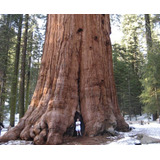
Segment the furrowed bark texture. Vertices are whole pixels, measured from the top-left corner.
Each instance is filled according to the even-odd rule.
[[[113,75],[112,56],[110,37],[110,28],[109,15],[48,15],[47,30],[40,72],[36,88],[30,105],[28,110],[17,126],[5,134],[0,140],[3,141],[20,138],[26,140],[33,139],[35,144],[58,144],[62,143],[64,133],[66,133],[67,129],[74,124],[74,119],[76,111],[82,115],[85,128],[84,134],[90,136],[94,136],[109,130],[110,129],[116,129],[124,131],[128,131],[128,126],[121,115],[118,106]]]

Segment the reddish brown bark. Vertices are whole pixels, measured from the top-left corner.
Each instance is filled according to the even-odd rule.
[[[77,110],[82,115],[85,128],[85,135],[94,136],[104,132],[116,129],[126,131],[128,130],[128,126],[121,115],[118,106],[113,75],[112,56],[110,37],[110,28],[109,15],[48,15],[47,30],[40,72],[36,88],[30,105],[28,110],[17,126],[0,138],[1,141],[5,141],[11,139],[15,139],[19,138],[27,140],[33,139],[35,144],[57,144],[62,143],[64,133],[66,133],[67,129],[74,124],[74,117]]]

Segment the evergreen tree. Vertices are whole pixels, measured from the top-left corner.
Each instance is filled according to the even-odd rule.
[[[26,59],[26,53],[27,47],[28,31],[28,24],[29,16],[27,13],[25,16],[25,29],[23,37],[23,47],[22,51],[21,66],[21,72],[20,79],[21,77],[20,83],[19,98],[19,116],[20,118],[24,115],[25,111],[24,105],[25,91],[25,75],[26,69],[25,71]]]
[[[40,66],[41,58],[43,50],[44,36],[44,30],[45,30],[44,26],[41,26],[41,29],[38,23],[39,20],[45,24],[46,24],[46,16],[44,15],[30,15],[30,21],[28,39],[27,55],[26,62],[26,87],[25,104],[25,111],[27,110],[36,85],[38,74],[38,73]]]
[[[146,35],[147,53],[146,61],[144,69],[144,74],[142,80],[143,87],[143,91],[141,95],[141,101],[143,102],[144,106],[144,111],[149,114],[153,114],[153,118],[155,121],[158,117],[160,113],[160,108],[159,104],[160,96],[160,84],[159,80],[160,78],[159,74],[160,68],[160,56],[159,51],[160,53],[160,46],[159,48],[160,42],[158,39],[156,34],[155,34],[152,25],[153,27],[153,23],[151,20],[151,16],[147,14],[148,15],[144,15],[145,17]],[[155,22],[155,17],[157,17],[156,15],[153,19]]]
[[[113,45],[113,59],[114,63],[115,77],[117,77],[116,82],[117,89],[118,93],[118,97],[120,106],[121,107],[124,114],[129,114],[130,116],[130,120],[132,114],[134,115],[141,114],[141,103],[139,97],[141,93],[142,87],[140,80],[142,74],[141,70],[143,65],[143,55],[141,51],[141,44],[139,40],[142,36],[142,34],[141,36],[143,26],[142,21],[142,17],[137,15],[123,15],[122,29],[124,36],[120,45]],[[117,56],[116,60],[115,56]]]
[[[20,52],[21,38],[22,25],[23,15],[17,15],[17,25],[18,31],[17,36],[17,40],[15,53],[14,66],[12,77],[11,91],[10,100],[10,124],[13,128],[14,125],[15,117],[16,104],[17,100],[17,90],[18,82],[19,61]]]
[[[29,98],[30,84],[30,79],[31,65],[32,48],[33,38],[33,32],[29,32],[29,34],[28,38],[30,38],[30,43],[28,44],[29,48],[28,46],[28,52],[27,50],[28,54],[27,53],[28,57],[28,61],[26,62],[28,62],[26,68],[26,89],[25,104],[25,112],[28,108],[29,102]]]
[[[22,29],[25,30],[24,25],[22,25],[23,15],[14,14],[10,15],[0,15],[0,117],[2,122],[6,114],[8,114],[10,108],[10,126],[14,126],[15,111],[20,112],[17,110],[19,98],[18,96],[19,94],[19,78],[20,80],[19,73],[19,62],[22,66],[23,63],[19,57],[21,52],[20,45],[21,47],[21,33]],[[28,28],[28,40],[26,50],[27,53],[25,62],[26,74],[25,73],[26,80],[24,84],[25,92],[24,101],[26,108],[28,108],[28,104],[31,99],[36,83],[42,53],[42,49],[44,38],[44,32],[38,28],[43,19],[45,24],[45,15],[31,15],[29,19]],[[42,19],[40,22],[38,19]],[[44,31],[44,25],[43,28]]]
[[[7,91],[8,69],[9,69],[11,49],[13,45],[13,41],[12,41],[15,34],[13,27],[11,25],[13,21],[14,16],[10,14],[6,15],[1,15],[0,24],[0,121],[3,121],[4,117],[4,113],[5,105],[6,105],[5,103],[7,99],[7,95],[8,89]]]
[[[128,66],[125,59],[126,49],[127,48],[125,48],[119,44],[115,44],[111,47],[113,47],[113,56],[114,72],[115,80],[117,92],[119,105],[123,114],[127,114],[128,112],[128,99],[127,101],[128,89],[127,84]]]

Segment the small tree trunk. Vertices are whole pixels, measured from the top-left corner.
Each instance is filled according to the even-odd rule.
[[[14,63],[14,70],[12,78],[11,92],[10,105],[10,126],[14,127],[12,126],[14,126],[15,118],[16,100],[17,102],[17,93],[18,77],[19,61],[20,50],[21,40],[22,25],[23,15],[20,15],[19,19],[18,32],[17,40],[16,49],[16,53]]]
[[[150,61],[150,59],[152,52],[152,37],[151,30],[150,19],[150,15],[149,14],[145,14],[145,21],[146,31],[146,35],[147,49],[147,53],[148,61]],[[155,113],[153,113],[153,120],[156,120],[158,118],[159,114],[157,113],[159,109],[158,110],[158,106],[157,104],[157,109]],[[157,103],[157,95],[155,95],[156,101],[156,105]]]
[[[6,97],[5,93],[6,95],[6,76],[7,75],[3,74],[3,78],[1,84],[1,89],[0,93],[1,91],[0,102],[0,122],[3,122],[4,115],[3,114],[5,102]]]
[[[4,55],[4,61],[2,73],[1,75],[3,76],[0,78],[1,79],[0,96],[0,121],[3,122],[3,116],[4,118],[3,112],[5,104],[6,98],[6,87],[7,71],[8,59],[10,43],[10,31],[11,25],[10,27],[11,22],[10,24],[11,20],[11,15],[9,14],[7,15],[6,26],[6,46],[4,48],[5,57]]]
[[[150,18],[149,14],[145,14],[145,21],[146,35],[146,39],[148,51],[148,53],[151,48],[152,46],[152,40],[151,31]]]
[[[156,111],[157,115],[156,121],[158,117],[159,118],[158,122],[160,123],[160,111],[159,98],[157,92],[157,88],[155,86],[155,95],[156,103],[157,113]]]
[[[24,97],[25,91],[25,73],[26,57],[27,44],[28,28],[28,22],[29,16],[27,13],[25,16],[25,28],[24,37],[24,41],[22,53],[21,68],[21,74],[20,78],[21,76],[20,84],[19,99],[19,116],[20,118],[24,116],[24,99],[25,95]]]
[[[32,43],[33,33],[31,33],[31,40],[28,53],[28,65],[27,66],[29,67],[27,67],[26,82],[26,98],[25,107],[25,111],[27,111],[29,103],[29,99],[30,85],[30,76],[31,62],[31,57],[32,47]]]
[[[37,84],[31,103],[27,111],[16,127],[15,127],[0,138],[0,141],[6,141],[10,139],[15,139],[20,138],[26,140],[33,140],[35,144],[59,144],[63,142],[63,136],[71,126],[74,126],[74,120],[78,114],[83,120],[85,130],[84,131],[84,135],[93,136],[109,131],[114,130],[128,131],[129,127],[125,122],[118,107],[114,79],[113,75],[112,56],[110,37],[110,26],[109,15],[48,15],[46,35],[42,61]]]

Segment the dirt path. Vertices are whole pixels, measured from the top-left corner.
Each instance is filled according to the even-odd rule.
[[[62,145],[105,145],[110,143],[116,139],[117,139],[121,138],[119,136],[111,137],[113,136],[103,135],[99,135],[101,136],[89,137],[85,136],[79,137],[64,137],[64,141]]]

